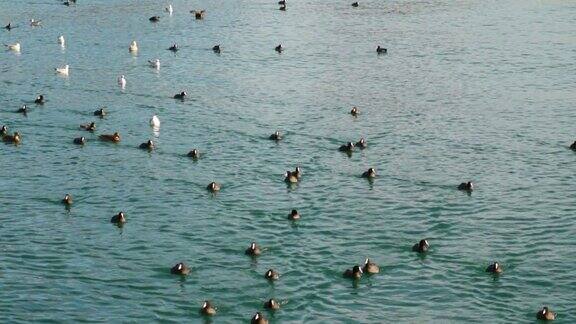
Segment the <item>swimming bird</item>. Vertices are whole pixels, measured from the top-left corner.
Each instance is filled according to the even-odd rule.
[[[348,153],[352,153],[355,147],[354,144],[355,143],[349,142],[345,145],[340,146],[339,151],[345,152]]]
[[[85,137],[76,137],[78,138],[74,138],[73,143],[77,145],[84,145],[86,141]]]
[[[159,22],[160,20],[160,16],[153,16],[149,18],[149,21],[152,22]]]
[[[267,324],[269,323],[267,319],[259,312],[257,312],[252,318],[251,320],[251,324]]]
[[[70,194],[66,194],[62,200],[62,203],[68,206],[72,205],[73,204],[73,200],[71,195]]]
[[[148,140],[147,142],[140,144],[139,148],[141,149],[148,150],[150,151],[155,149],[155,146],[152,140]]]
[[[362,267],[363,273],[374,274],[379,273],[380,270],[378,265],[370,260],[371,259],[366,258],[364,264],[363,269]]]
[[[24,105],[18,109],[17,112],[17,113],[21,113],[25,115],[26,116],[28,111],[27,108],[27,107],[28,106]]]
[[[271,281],[278,280],[279,278],[279,273],[276,271],[272,269],[268,269],[270,270],[267,270],[264,276],[267,279]]]
[[[120,75],[117,80],[119,86],[120,86],[123,90],[126,86],[127,81],[124,75]]]
[[[366,140],[362,137],[355,145],[355,147],[360,147],[358,148],[363,149],[367,148],[367,144]]]
[[[107,114],[105,110],[103,109],[105,108],[101,108],[99,109],[95,111],[94,111],[93,115],[96,116],[103,117]]]
[[[462,183],[458,186],[458,190],[466,191],[471,192],[473,191],[473,183],[469,181],[469,182]]]
[[[281,11],[286,11],[287,8],[285,4],[283,5],[281,5],[279,9]]]
[[[64,75],[68,75],[69,73],[69,65],[63,65],[65,66],[55,68],[56,73]]]
[[[11,22],[10,22],[3,28],[8,30],[9,30],[9,31],[14,28],[16,27],[12,26]]]
[[[571,149],[576,151],[576,140],[572,145],[571,143],[570,149]]]
[[[424,253],[428,251],[430,247],[430,245],[426,239],[422,239],[412,247],[412,250],[415,252]]]
[[[119,212],[118,214],[113,216],[110,221],[112,223],[119,225],[126,223],[126,220],[125,215],[123,212]]]
[[[555,320],[557,314],[553,312],[546,306],[544,306],[537,314],[537,319],[542,320],[550,321]]]
[[[216,192],[220,191],[221,187],[220,184],[219,184],[215,182],[211,182],[207,187],[207,190],[211,192]]]
[[[291,220],[299,220],[301,217],[297,210],[295,209],[294,208],[288,216],[288,219]]]
[[[189,12],[192,13],[195,15],[195,19],[200,20],[204,18],[205,10],[193,10]]]
[[[136,41],[132,41],[129,47],[129,51],[132,52],[137,52],[138,50],[139,49]]]
[[[183,275],[188,275],[191,271],[191,269],[185,264],[181,262],[179,263],[178,263],[171,268],[171,272],[172,274]]]
[[[40,96],[37,96],[34,102],[36,103],[34,104],[38,104],[41,105],[45,103],[44,98],[44,96],[42,95],[38,95]]]
[[[387,49],[385,48],[381,48],[383,47],[378,46],[376,50],[377,54],[383,54],[387,53]]]
[[[300,167],[298,165],[292,173],[296,178],[300,179],[302,175],[302,171]]]
[[[282,0],[278,1],[278,4],[281,5],[286,5],[286,0]]]
[[[80,129],[81,129],[92,132],[96,130],[96,127],[94,122],[90,122],[92,123],[81,125],[80,124]]]
[[[362,177],[365,178],[375,178],[376,176],[376,172],[374,168],[370,168],[362,174]]]
[[[269,139],[271,140],[278,141],[282,140],[282,136],[279,131],[276,131],[274,134],[270,135]]]
[[[495,273],[493,274],[498,274],[502,272],[503,271],[499,263],[498,262],[494,262],[487,267],[486,272]]]
[[[350,112],[351,115],[355,117],[357,117],[359,114],[359,109],[357,107],[353,107],[351,111]]]
[[[30,19],[30,26],[36,27],[41,26],[41,21],[33,19]]]
[[[4,125],[0,128],[0,136],[2,136],[7,135],[8,131],[8,127]]]
[[[113,142],[115,143],[120,142],[120,134],[117,132],[113,133],[115,134],[104,134],[99,136],[99,139],[103,141]]]
[[[6,134],[2,136],[2,141],[6,143],[10,143],[19,144],[21,141],[21,137],[18,131],[13,133],[15,134],[11,135]]]
[[[173,13],[173,8],[171,4],[169,4],[168,7],[165,8],[165,11],[169,13],[169,15],[172,15]]]
[[[350,5],[352,5],[352,7],[358,7],[359,5],[359,3],[358,2],[354,2]]]
[[[179,48],[178,44],[174,44],[167,49],[173,52],[177,52],[179,49]]]
[[[7,48],[9,50],[16,52],[20,52],[21,50],[21,46],[19,42],[18,42],[14,44],[4,44]]]
[[[194,150],[189,151],[187,155],[187,156],[192,158],[194,159],[198,159],[200,156],[200,152],[196,149],[192,149]]]
[[[60,35],[58,38],[58,42],[63,48],[65,45],[65,39],[63,35]]]
[[[173,98],[176,99],[184,100],[187,95],[187,92],[185,91],[180,92],[182,93],[176,94],[175,94]]]
[[[279,45],[275,47],[275,51],[279,53],[281,53],[283,50],[284,49],[280,43]]]
[[[275,310],[280,309],[280,305],[277,301],[273,299],[270,299],[264,303],[264,308],[266,309]]]
[[[155,128],[159,128],[160,126],[160,120],[157,115],[153,115],[150,120],[149,122],[151,127]]]
[[[284,181],[288,183],[297,183],[298,181],[298,177],[297,177],[290,171],[286,171],[285,175],[285,179]]]
[[[351,269],[346,269],[343,275],[345,278],[360,279],[362,276],[363,272],[360,266],[356,265]]]
[[[212,316],[216,314],[216,308],[212,306],[212,305],[210,301],[204,301],[204,302],[201,307],[200,312],[203,315]]]
[[[261,248],[254,242],[252,242],[249,248],[246,249],[245,252],[246,255],[255,256],[259,256],[261,253]]]
[[[160,61],[159,59],[156,59],[152,60],[148,60],[148,62],[151,68],[152,67],[156,69],[160,69]]]
[[[221,50],[220,45],[216,45],[214,46],[213,46],[212,50],[214,51],[212,52],[219,53],[217,54],[221,53]]]

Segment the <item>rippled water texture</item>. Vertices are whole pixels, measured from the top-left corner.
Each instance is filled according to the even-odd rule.
[[[328,323],[437,322],[532,323],[543,304],[560,313],[558,322],[576,323],[575,184],[576,154],[567,148],[575,139],[576,1],[541,0],[467,1],[361,1],[357,9],[347,1],[289,0],[287,12],[279,11],[275,1],[174,1],[174,16],[166,15],[163,1],[94,0],[67,7],[55,0],[0,1],[0,24],[13,21],[19,28],[0,31],[1,43],[22,42],[22,54],[0,50],[0,123],[22,134],[22,145],[0,145],[0,322],[202,322],[198,309],[206,298],[219,307],[214,323],[246,323],[270,296],[285,302],[277,313],[263,313],[275,323]],[[381,273],[354,284],[341,273],[367,257],[381,265]],[[347,157],[337,147],[365,136],[369,148]],[[304,169],[302,182],[289,188],[283,181],[283,173],[299,165]],[[410,246],[422,238],[428,238],[433,248],[425,258],[413,254]],[[170,267],[182,260],[194,269],[185,280],[169,273]],[[268,249],[255,261],[242,252],[253,240]],[[485,266],[497,259],[506,270],[498,279],[484,273]],[[120,131],[123,141],[117,145],[97,141],[98,134]],[[111,217],[123,209],[129,222],[120,230],[109,223]],[[281,279],[271,285],[262,276],[269,267],[280,271]],[[477,185],[471,196],[454,189],[468,179]],[[377,169],[378,177],[372,184],[359,176],[370,166]],[[220,181],[223,190],[214,197],[204,189],[210,181]],[[136,148],[148,139],[156,141],[157,151],[150,153]],[[96,121],[96,134],[79,131],[78,124]],[[76,200],[69,212],[59,203],[66,192]],[[155,134],[147,121],[156,113],[163,124]],[[70,64],[70,77],[56,76],[54,67]],[[294,207],[303,217],[294,225],[285,218]],[[286,139],[277,144],[266,139],[278,128]],[[194,147],[206,154],[195,162],[185,156]],[[206,18],[197,22],[188,11],[205,8]],[[72,138],[84,135],[89,141],[83,148],[72,144]],[[102,120],[91,112],[104,105],[110,113]],[[186,89],[191,99],[181,102],[170,97]],[[25,102],[31,108],[27,118],[14,112]],[[129,82],[123,92],[115,81],[122,73]],[[127,52],[132,39],[140,44],[137,56]],[[148,67],[147,59],[161,59],[160,71]],[[31,103],[42,92],[48,101],[41,107]],[[29,18],[42,19],[44,27],[30,28]],[[376,44],[388,47],[388,55],[375,55]],[[175,42],[182,47],[176,55],[165,49]],[[357,119],[348,114],[354,104],[362,111]],[[61,33],[68,42],[64,50],[56,42]],[[162,16],[157,25],[147,21],[153,14]],[[286,47],[281,55],[273,50],[280,42]],[[218,56],[210,48],[221,43],[222,53]]]

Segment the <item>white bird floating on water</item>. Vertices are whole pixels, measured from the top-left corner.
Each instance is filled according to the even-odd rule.
[[[130,45],[129,50],[131,52],[137,52],[138,50],[138,46],[136,41],[132,41]]]
[[[62,67],[55,68],[55,70],[58,74],[67,75],[69,74],[69,65],[65,65]]]
[[[4,44],[8,49],[9,50],[17,52],[20,52],[21,48],[21,47],[20,43],[16,43],[14,44]]]
[[[124,89],[126,85],[126,80],[124,75],[120,75],[122,76],[118,77],[118,83],[122,89]]]
[[[65,45],[65,40],[63,35],[60,35],[58,38],[58,42],[63,48]]]
[[[38,20],[38,21],[34,19],[30,19],[30,25],[34,27],[42,26],[41,25],[41,21]]]
[[[148,61],[151,67],[155,68],[156,69],[160,69],[160,60],[158,59],[154,59],[156,60],[150,60]]]
[[[157,115],[153,115],[151,119],[150,120],[150,124],[153,128],[157,128],[156,129],[160,127],[160,121]]]
[[[173,13],[173,8],[171,4],[169,4],[168,7],[165,8],[165,11],[169,13],[169,15],[172,15]]]

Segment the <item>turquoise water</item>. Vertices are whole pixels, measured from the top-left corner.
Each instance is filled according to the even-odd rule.
[[[274,1],[174,1],[174,16],[163,13],[163,1],[80,0],[77,6],[66,7],[56,0],[0,1],[0,23],[16,22],[18,29],[0,31],[1,43],[22,42],[22,54],[0,51],[0,123],[23,135],[22,145],[0,145],[0,322],[204,322],[197,310],[206,298],[219,307],[214,323],[247,322],[267,298],[274,297],[285,303],[277,313],[263,312],[273,323],[422,323],[467,322],[532,323],[543,304],[560,313],[557,322],[575,323],[576,259],[573,244],[576,233],[574,153],[567,148],[574,140],[576,27],[576,1],[515,0],[505,1],[360,1],[360,8],[350,8],[350,1],[289,0],[287,12],[280,12]],[[367,257],[381,265],[381,273],[354,283],[341,277],[342,272]],[[348,157],[337,149],[339,145],[366,137],[369,147]],[[289,188],[283,181],[283,173],[299,165],[303,170],[302,182]],[[192,266],[192,274],[184,279],[170,274],[170,267],[181,260]],[[418,257],[409,248],[423,237],[433,245],[428,256]],[[98,134],[120,131],[123,141],[116,145],[97,141]],[[267,249],[257,260],[243,255],[252,240]],[[483,271],[494,259],[503,263],[504,273],[496,279]],[[121,229],[109,223],[110,217],[123,209],[129,222]],[[473,180],[477,188],[470,196],[455,189],[461,181]],[[271,267],[281,272],[280,280],[270,285],[262,276]],[[372,184],[359,176],[369,167],[376,167],[379,176]],[[211,180],[222,184],[222,191],[213,196],[204,189]],[[152,154],[136,148],[150,138],[158,144]],[[163,121],[159,132],[154,132],[147,122],[154,113]],[[206,154],[195,163],[184,155],[194,147]],[[96,134],[79,131],[78,124],[96,121]],[[266,139],[278,128],[286,135],[279,145]],[[55,76],[54,67],[70,64],[70,77]],[[206,19],[197,22],[187,11],[206,8]],[[59,202],[69,192],[76,201],[69,211]],[[297,224],[285,219],[293,207],[303,215]],[[100,121],[91,112],[104,105],[110,114]],[[134,56],[127,51],[131,40],[139,41],[140,52]],[[157,58],[163,63],[159,72],[147,66],[147,60]],[[42,92],[48,101],[42,108],[30,103]],[[89,142],[82,148],[70,143],[77,136],[86,136]],[[32,111],[25,117],[13,111],[26,102]],[[186,89],[191,99],[181,102],[170,97]],[[165,49],[175,41],[183,48],[175,55]],[[126,74],[127,88],[121,91],[115,79]],[[26,23],[31,18],[43,20],[43,27],[33,28]],[[363,112],[357,119],[347,114],[354,104]],[[375,46],[388,47],[389,54],[377,56]],[[56,42],[60,33],[68,40],[64,50]],[[273,48],[281,42],[287,50],[279,56]],[[222,44],[221,56],[210,51],[214,44]],[[149,16],[162,15],[159,24],[149,23]]]

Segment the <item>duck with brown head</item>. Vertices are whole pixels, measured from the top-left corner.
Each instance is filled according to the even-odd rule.
[[[3,142],[8,143],[19,144],[21,141],[21,137],[19,133],[20,132],[14,132],[14,134],[13,135],[9,135],[7,134],[3,135],[2,140]]]
[[[118,143],[121,140],[120,135],[118,132],[113,133],[115,134],[103,134],[99,136],[99,139],[103,141]]]

